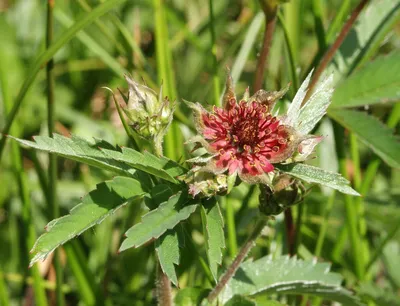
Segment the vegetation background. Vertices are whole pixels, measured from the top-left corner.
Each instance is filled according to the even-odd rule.
[[[262,44],[265,19],[258,1],[150,0],[131,1],[117,0],[53,0],[54,10],[47,16],[47,1],[31,0],[0,0],[0,128],[7,134],[28,140],[34,135],[47,135],[49,129],[63,135],[75,134],[87,139],[94,137],[127,146],[128,140],[110,95],[102,86],[127,91],[123,76],[126,72],[156,90],[164,82],[164,93],[179,102],[185,99],[211,105],[217,103],[224,84],[226,67],[230,67],[239,94],[252,85]],[[348,197],[324,188],[314,187],[301,204],[291,210],[296,230],[296,244],[291,251],[301,258],[331,262],[333,271],[340,273],[344,279],[344,286],[357,292],[364,302],[374,305],[400,305],[400,145],[396,133],[400,116],[400,24],[400,2],[396,0],[360,1],[365,4],[355,22],[349,24],[349,32],[341,44],[336,40],[348,17],[359,5],[358,1],[293,0],[280,6],[278,19],[264,76],[263,89],[278,90],[291,81],[291,89],[280,107],[284,109],[311,68],[322,64],[324,55],[333,45],[333,58],[326,62],[328,71],[333,71],[337,86],[331,108],[315,133],[326,136],[312,163],[328,170],[341,172],[361,194],[361,198]],[[60,289],[68,305],[149,305],[154,303],[155,258],[152,244],[117,254],[124,232],[139,220],[145,210],[139,205],[130,205],[61,248],[59,262],[49,259],[28,269],[29,251],[47,223],[55,217],[67,214],[96,184],[111,177],[110,173],[65,159],[51,159],[47,154],[24,149],[9,141],[1,135],[0,188],[0,305],[56,305],[56,268],[63,272]],[[226,244],[223,267],[229,263],[245,240],[258,209],[258,188],[240,184],[222,205],[226,226]],[[203,270],[205,251],[200,219],[195,216],[190,219],[180,264],[177,268],[180,288],[211,288],[210,282]],[[168,157],[180,161],[190,156],[183,143],[194,131],[190,113],[183,103],[179,103],[176,120],[166,138],[165,151]],[[256,258],[269,254],[276,256],[289,253],[284,215],[280,214],[258,242],[251,255]],[[322,302],[303,295],[302,299],[283,299],[287,304],[318,305]],[[54,84],[54,103],[46,89]],[[43,284],[46,292],[38,290],[36,285]],[[138,141],[143,149],[148,144]],[[47,64],[52,57],[54,66]]]

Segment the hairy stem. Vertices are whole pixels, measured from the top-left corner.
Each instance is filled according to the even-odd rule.
[[[288,252],[291,256],[294,255],[295,241],[295,226],[294,224],[292,212],[290,207],[284,211],[284,217],[286,233],[287,240]]]
[[[312,78],[306,95],[304,99],[302,104],[304,104],[312,94],[314,88],[325,69],[332,59],[334,55],[343,42],[361,12],[368,2],[370,0],[362,0],[358,5],[353,11],[350,17],[345,24],[334,42],[324,55],[321,61]]]
[[[47,106],[48,128],[49,137],[53,137],[55,119],[54,78],[54,71],[53,73],[54,63],[52,58],[46,63],[46,74],[47,96]],[[49,181],[48,187],[49,195],[48,197],[52,220],[59,216],[59,207],[56,199],[57,177],[57,160],[55,155],[51,154],[49,156],[48,177]],[[57,305],[64,305],[64,299],[62,291],[62,270],[59,251],[56,249],[54,259],[54,264],[56,275],[56,297]],[[47,50],[51,45],[53,38],[53,11],[55,3],[55,0],[48,0],[47,5],[46,43]]]
[[[277,7],[268,10],[266,9],[264,10],[266,19],[265,29],[262,49],[259,57],[257,66],[255,74],[255,79],[253,88],[254,92],[255,92],[262,88],[263,79],[264,73],[265,68],[268,62],[268,57],[275,28],[276,22],[277,11]]]
[[[168,279],[167,275],[164,274],[162,270],[159,261],[157,264],[157,273],[156,288],[156,292],[158,304],[160,306],[171,306],[172,304],[171,284],[169,279]]]
[[[258,221],[253,231],[248,238],[245,244],[241,248],[239,252],[232,263],[228,268],[224,274],[219,281],[217,285],[210,293],[207,298],[209,303],[212,303],[218,296],[222,290],[233,276],[234,276],[240,265],[246,257],[250,251],[255,245],[255,242],[266,225],[268,220],[265,216],[261,216]]]

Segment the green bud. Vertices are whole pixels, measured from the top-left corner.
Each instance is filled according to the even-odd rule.
[[[144,85],[139,84],[127,76],[124,76],[129,86],[129,96],[127,106],[124,111],[128,118],[130,126],[134,129],[137,134],[146,139],[154,141],[157,145],[161,146],[162,139],[166,132],[173,117],[173,113],[175,105],[169,101],[167,97],[163,98],[162,95],[162,87],[158,96],[156,94],[152,89]]]
[[[268,216],[277,215],[284,211],[285,209],[298,203],[302,200],[302,196],[304,191],[300,183],[295,179],[287,175],[283,174],[276,177],[273,181],[273,189],[265,185],[261,191],[259,199],[260,203],[259,208],[262,213]]]

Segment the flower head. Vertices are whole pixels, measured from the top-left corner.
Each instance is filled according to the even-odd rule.
[[[144,85],[139,84],[126,75],[125,77],[129,87],[129,97],[127,103],[127,107],[123,109],[129,119],[131,127],[142,137],[154,141],[156,145],[161,146],[162,139],[166,132],[172,119],[175,106],[174,103],[170,103],[167,97],[163,98],[162,95],[162,87],[158,96],[156,94],[152,89]]]
[[[202,171],[207,171],[215,173],[227,173],[231,175],[238,175],[244,181],[251,183],[264,183],[270,185],[274,172],[273,164],[285,162],[298,155],[304,158],[310,154],[315,146],[322,139],[307,135],[301,135],[289,124],[284,124],[285,118],[274,116],[271,112],[275,102],[287,92],[288,87],[278,92],[269,92],[261,90],[250,98],[247,90],[242,100],[237,101],[233,88],[231,78],[228,76],[223,102],[223,108],[214,106],[211,112],[206,111],[199,103],[190,105],[194,112],[197,130],[201,137],[195,137],[193,141],[204,147],[211,156],[203,166]],[[195,164],[199,159],[193,159]]]

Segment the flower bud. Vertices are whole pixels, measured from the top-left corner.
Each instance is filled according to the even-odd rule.
[[[260,194],[260,204],[259,208],[262,213],[268,216],[275,215],[279,214],[287,208],[291,206],[295,205],[301,201],[304,191],[298,181],[292,177],[284,174],[275,177],[273,181],[273,190],[268,186],[262,186],[263,189]]]
[[[228,187],[228,177],[224,174],[214,174],[209,172],[199,171],[193,170],[195,171],[190,171],[184,179],[184,180],[189,186],[189,193],[194,197],[198,196],[203,197],[209,198],[216,195],[223,195],[227,193]]]
[[[129,96],[127,106],[124,111],[130,121],[130,126],[142,137],[146,139],[161,142],[163,137],[165,134],[172,119],[174,108],[174,104],[169,101],[167,97],[163,100],[162,95],[162,87],[158,96],[156,94],[152,89],[144,85],[139,84],[127,76],[125,76],[129,86]]]

